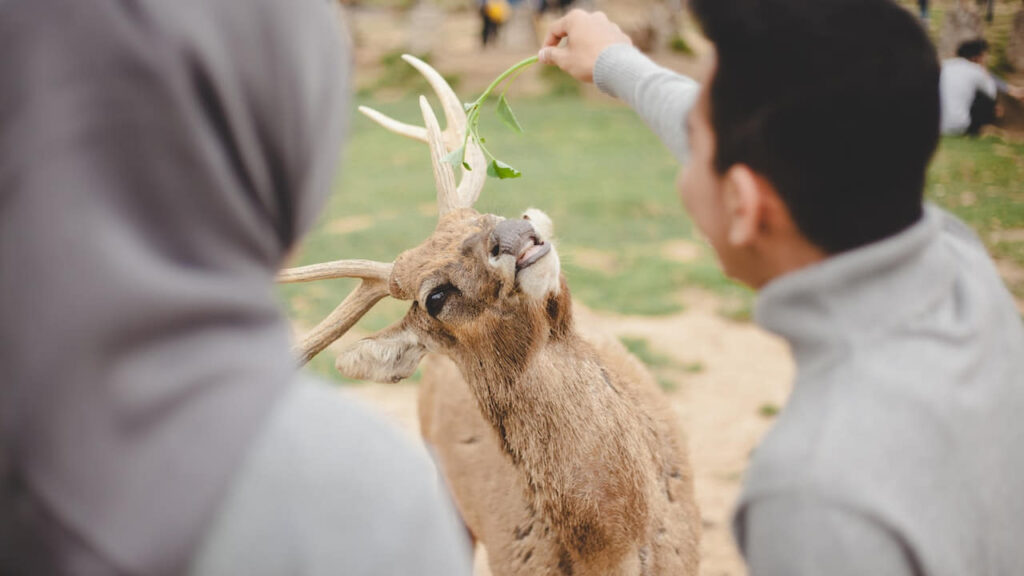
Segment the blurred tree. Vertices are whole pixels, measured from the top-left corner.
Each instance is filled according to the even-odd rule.
[[[960,44],[966,41],[983,37],[983,26],[981,18],[975,6],[966,0],[957,0],[954,7],[946,13],[938,45],[940,58],[948,58],[954,56],[956,51]]]
[[[1018,72],[1024,72],[1024,1],[1022,5],[1013,18],[1007,49],[1007,57],[1011,66]]]

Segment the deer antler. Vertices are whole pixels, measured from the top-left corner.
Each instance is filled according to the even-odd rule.
[[[449,85],[435,69],[416,57],[406,54],[401,57],[422,74],[434,90],[441,104],[447,124],[443,133],[438,129],[440,137],[432,156],[442,159],[466,141],[465,161],[471,169],[462,169],[462,179],[452,193],[442,187],[442,179],[447,184],[447,176],[438,175],[438,167],[435,163],[435,178],[438,184],[438,206],[439,216],[460,208],[473,207],[486,181],[486,159],[478,144],[473,138],[465,139],[467,124],[467,115],[462,103]],[[420,101],[427,127],[422,127],[405,124],[366,106],[359,106],[359,111],[389,131],[430,144],[429,137],[430,126],[427,117],[429,106]],[[436,125],[437,121],[432,111],[428,112]],[[454,184],[454,173],[449,165],[447,170],[453,174],[452,179]]]
[[[340,260],[284,270],[276,277],[279,283],[290,283],[339,278],[358,278],[362,280],[355,290],[293,348],[292,352],[302,366],[333,342],[343,335],[379,301],[389,294],[388,285],[393,264],[362,260]]]
[[[478,144],[471,139],[467,143],[465,159],[472,170],[463,170],[462,181],[456,186],[453,167],[443,159],[464,141],[467,122],[466,112],[452,89],[436,70],[413,56],[403,55],[404,59],[424,75],[441,102],[447,122],[446,130],[442,133],[437,119],[426,98],[420,96],[420,105],[424,120],[424,128],[399,122],[369,108],[360,107],[360,111],[390,131],[428,143],[437,187],[439,216],[464,207],[471,207],[477,199],[486,179],[486,161]],[[389,284],[393,264],[362,260],[340,260],[284,270],[279,273],[277,282],[290,283],[339,278],[358,278],[362,280],[355,290],[293,348],[293,353],[302,366],[333,342],[342,336],[378,302],[389,293]]]

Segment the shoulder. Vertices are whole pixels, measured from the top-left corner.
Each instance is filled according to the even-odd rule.
[[[279,402],[230,487],[196,563],[194,574],[246,573],[255,575],[284,573],[433,574],[468,575],[470,554],[452,505],[443,494],[438,477],[424,450],[405,438],[401,432],[340,391],[316,380],[297,380]]]
[[[308,484],[311,489],[325,482],[347,492],[366,490],[362,498],[392,502],[396,494],[406,494],[399,499],[408,498],[410,490],[421,492],[434,487],[435,471],[425,450],[349,394],[335,387],[313,379],[301,379],[284,397],[269,425],[262,443],[268,451],[289,461],[289,475],[296,481]],[[384,492],[395,492],[386,498],[379,497]]]
[[[869,513],[811,494],[782,494],[755,502],[737,514],[734,524],[736,540],[752,572],[759,574],[783,574],[797,576],[828,573],[834,576],[863,574],[910,575],[916,573],[914,557],[906,538],[896,529]]]
[[[947,469],[955,439],[950,436],[949,414],[954,411],[944,384],[929,376],[928,368],[897,338],[867,349],[851,350],[826,370],[801,376],[786,407],[782,410],[775,425],[755,451],[747,473],[740,506],[785,494],[803,494],[851,509],[884,513],[913,490],[915,480]]]

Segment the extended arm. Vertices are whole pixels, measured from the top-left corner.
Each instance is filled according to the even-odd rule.
[[[1003,79],[993,76],[994,81],[998,92],[1005,93],[1014,98],[1020,99],[1024,99],[1024,87],[1017,86],[1009,84]]]
[[[618,44],[606,48],[600,55],[594,67],[594,82],[602,91],[621,100],[634,109],[662,141],[680,163],[686,160],[688,146],[684,124],[687,115],[697,99],[699,85],[692,79],[659,66],[632,46]]]
[[[622,100],[634,109],[661,139],[678,161],[685,160],[687,153],[686,133],[684,127],[685,118],[697,98],[699,85],[691,79],[657,65],[633,47],[629,38],[602,13],[590,13],[574,10],[565,17],[553,24],[540,55],[541,62],[555,65],[581,81],[594,82],[602,91]]]

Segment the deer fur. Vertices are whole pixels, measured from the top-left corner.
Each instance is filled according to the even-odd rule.
[[[469,532],[487,548],[494,576],[519,574],[626,575],[656,574],[697,575],[700,522],[684,440],[673,412],[650,375],[615,339],[579,333],[574,322],[571,297],[554,248],[534,265],[517,272],[515,253],[493,257],[493,233],[501,218],[464,208],[443,216],[434,232],[423,244],[398,256],[388,286],[392,296],[414,302],[402,321],[344,351],[335,364],[346,376],[388,382],[411,376],[427,352],[419,408],[424,439],[432,447]],[[436,319],[425,310],[426,298],[441,285],[454,288]],[[542,212],[528,212],[538,242],[550,243],[550,221]]]

